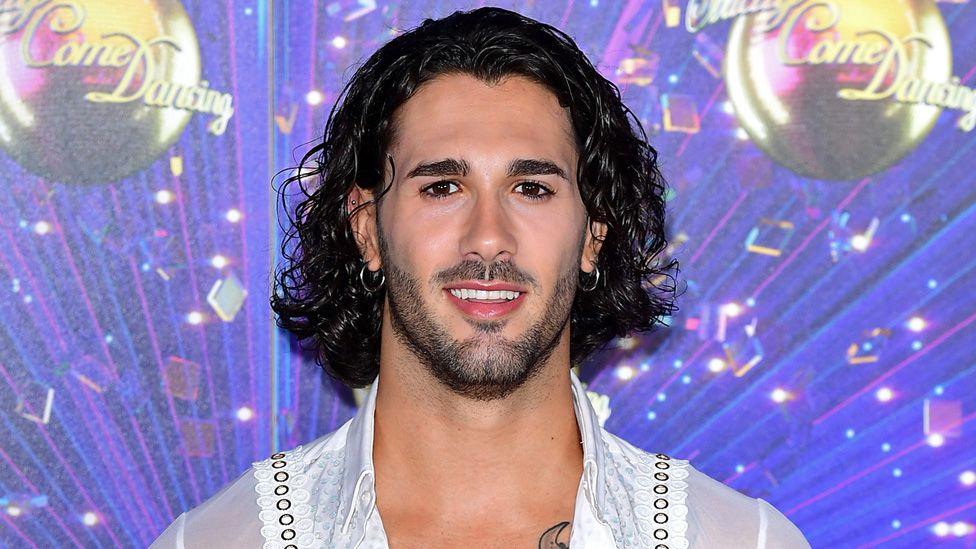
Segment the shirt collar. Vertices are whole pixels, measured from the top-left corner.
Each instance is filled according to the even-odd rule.
[[[375,402],[379,379],[378,375],[372,384],[362,405],[351,422],[347,433],[342,484],[342,502],[340,509],[344,510],[343,530],[348,526],[350,517],[361,491],[367,488],[372,495],[374,474],[372,455],[374,426]],[[569,370],[574,409],[580,433],[583,450],[584,470],[583,474],[584,490],[597,517],[602,520],[603,510],[600,505],[605,499],[604,442],[598,416],[573,368]],[[374,501],[376,497],[370,496],[369,500]]]

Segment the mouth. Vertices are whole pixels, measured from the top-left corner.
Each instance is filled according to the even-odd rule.
[[[508,284],[486,284],[471,281],[458,284],[444,289],[445,293],[450,301],[463,313],[474,318],[485,319],[495,319],[512,313],[523,303],[526,292],[524,288]]]

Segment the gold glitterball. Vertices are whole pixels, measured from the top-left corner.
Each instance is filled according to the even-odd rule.
[[[947,28],[933,0],[874,1],[870,0],[787,0],[780,3],[781,9],[738,18],[730,28],[725,64],[725,81],[738,121],[757,146],[782,165],[803,176],[827,180],[853,180],[884,170],[913,150],[931,131],[942,108],[917,101],[897,99],[918,96],[933,83],[948,83],[951,75],[951,50]]]
[[[175,0],[64,0],[57,2],[25,2],[0,14],[0,92],[0,147],[24,168],[50,180],[74,183],[98,183],[118,180],[146,168],[179,138],[193,111],[174,107],[174,99],[188,101],[187,91],[199,87],[201,66],[198,43],[192,24],[181,3]]]

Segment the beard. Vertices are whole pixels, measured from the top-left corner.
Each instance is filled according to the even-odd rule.
[[[545,306],[541,317],[516,339],[507,338],[500,334],[508,320],[477,321],[465,318],[477,335],[463,340],[455,339],[433,316],[424,298],[424,286],[419,279],[393,263],[380,230],[379,240],[380,254],[386,273],[387,296],[393,333],[411,352],[435,379],[454,393],[473,400],[489,401],[503,398],[515,391],[540,372],[555,348],[569,319],[578,281],[576,268],[561,273]],[[439,288],[450,282],[473,279],[502,281],[530,286],[539,294],[536,280],[509,261],[498,261],[490,264],[469,260],[433,274],[429,286]]]

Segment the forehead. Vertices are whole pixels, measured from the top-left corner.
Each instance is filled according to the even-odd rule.
[[[396,113],[397,131],[392,148],[395,157],[410,162],[440,156],[464,157],[474,161],[494,159],[505,161],[513,157],[533,154],[563,160],[574,170],[575,140],[568,110],[560,106],[557,97],[545,87],[521,76],[509,76],[493,86],[465,73],[439,76],[425,83]]]

